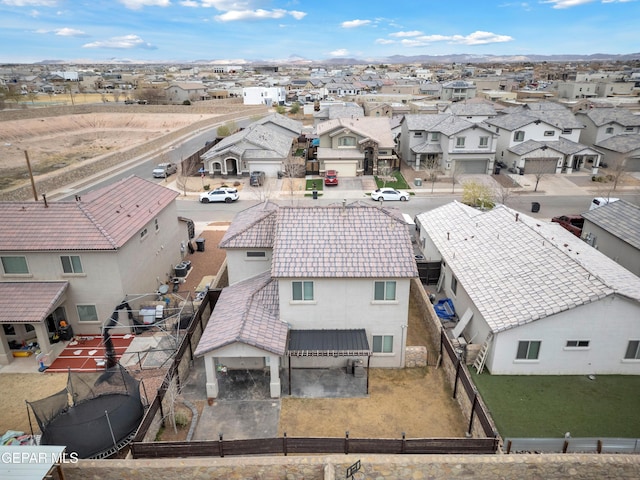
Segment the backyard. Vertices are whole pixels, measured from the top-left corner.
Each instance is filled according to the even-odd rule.
[[[637,413],[640,394],[640,376],[597,376],[591,379],[587,376],[509,376],[484,374],[478,375],[472,369],[472,377],[490,411],[502,437],[533,437],[562,438],[568,431],[572,437],[616,437],[637,438],[640,434],[640,417]]]

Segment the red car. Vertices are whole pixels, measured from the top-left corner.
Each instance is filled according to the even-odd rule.
[[[584,223],[584,218],[580,215],[563,215],[563,216],[552,217],[552,222],[558,223],[561,226],[578,237],[580,237]]]
[[[337,172],[336,170],[327,170],[325,174],[324,183],[326,186],[333,185],[338,185],[338,181]]]

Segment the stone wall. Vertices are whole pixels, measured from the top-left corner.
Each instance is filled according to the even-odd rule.
[[[406,347],[405,360],[405,367],[410,368],[423,367],[427,367],[427,348],[424,346],[410,346]]]
[[[125,478],[134,478],[138,480],[166,480],[180,478],[188,478],[194,480],[208,480],[212,478],[236,479],[291,480],[329,480],[345,478],[347,468],[359,460],[362,468],[355,478],[385,479],[402,478],[415,480],[466,479],[552,479],[599,480],[603,479],[634,480],[640,477],[640,455],[533,454],[529,455],[382,455],[338,455],[316,456],[196,458],[129,460],[82,460],[75,464],[64,464],[62,468],[65,480],[83,480],[87,479],[118,480]]]

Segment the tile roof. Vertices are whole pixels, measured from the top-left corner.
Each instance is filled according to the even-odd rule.
[[[270,277],[269,271],[238,283],[223,289],[195,351],[195,356],[200,356],[233,343],[242,343],[279,355],[285,354],[288,331],[288,325],[279,319],[279,307],[278,282]]]
[[[286,277],[347,278],[411,278],[417,276],[417,269],[407,226],[398,210],[355,202],[345,206],[303,207],[280,207],[278,212],[272,262],[272,276],[276,278]]]
[[[263,203],[253,206],[236,214],[231,224],[225,233],[219,245],[219,248],[272,248],[274,241],[276,214],[279,207],[275,204],[267,201]]]
[[[594,144],[595,147],[600,147],[620,153],[628,153],[640,149],[640,134],[620,134],[608,138]]]
[[[120,248],[163,210],[172,203],[179,193],[138,177],[132,176],[82,196],[80,201],[49,202],[46,208],[42,202],[0,202],[0,251],[11,252],[42,251],[113,250]]]
[[[577,115],[585,115],[598,127],[611,122],[617,123],[623,126],[640,126],[640,115],[635,114],[626,108],[595,108],[582,112],[577,112]]]
[[[247,128],[225,138],[201,156],[201,160],[205,161],[218,157],[226,153],[231,149],[235,154],[240,156],[251,154],[256,158],[286,158],[290,150],[292,143],[292,136],[276,130],[268,125],[257,124],[253,124]]]
[[[623,200],[619,200],[586,212],[581,215],[586,219],[594,224],[635,248],[640,250],[640,207]]]
[[[640,279],[557,225],[550,225],[500,205],[488,212],[482,212],[454,201],[442,207],[417,215],[421,227],[429,236],[493,331],[498,332],[534,321],[618,293],[640,301]]]
[[[68,287],[68,282],[0,282],[0,323],[42,323],[53,310],[65,293]]]
[[[550,141],[528,140],[508,148],[508,150],[519,155],[527,154],[540,148],[545,146],[552,150],[556,151],[565,155],[571,155],[586,150],[591,150],[588,146],[561,137],[555,141]]]
[[[319,136],[330,132],[334,130],[338,130],[346,128],[363,137],[372,139],[382,148],[391,148],[395,146],[388,117],[357,117],[355,118],[336,118],[319,123],[316,127],[316,131]]]
[[[439,132],[447,136],[450,136],[470,128],[479,128],[487,130],[483,125],[472,122],[454,115],[453,114],[413,114],[405,115],[403,121],[407,121],[407,128],[411,131]]]

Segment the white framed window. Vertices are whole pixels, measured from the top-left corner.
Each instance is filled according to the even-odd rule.
[[[141,240],[145,238],[147,236],[148,232],[147,228],[144,228],[140,233],[140,238]]]
[[[514,133],[514,141],[524,141],[525,136],[525,132],[523,131],[517,131],[515,132]]]
[[[613,134],[614,132],[614,128],[612,127],[608,127],[605,129],[605,133],[608,134]]]
[[[625,127],[624,131],[628,133],[633,132],[635,131],[635,127]]]
[[[159,223],[157,218],[155,219],[154,220],[155,231],[158,232],[159,230]]]
[[[375,281],[374,284],[374,301],[396,301],[396,281]]]
[[[262,251],[247,251],[246,253],[246,257],[249,258],[265,258],[266,256],[266,252]]]
[[[414,137],[422,137],[423,133],[424,132],[420,132],[416,131],[415,133],[414,131]]]
[[[568,340],[567,342],[566,340],[565,348],[571,349],[580,348],[587,348],[591,345],[589,340]]]
[[[465,146],[465,137],[456,137],[456,148],[464,148]]]
[[[431,135],[431,141],[439,141],[440,137],[440,136],[439,132],[432,132]]]
[[[554,136],[555,132],[553,131],[544,131],[544,136]]]
[[[479,138],[479,148],[488,148],[489,142],[489,137],[487,136],[483,136]]]
[[[539,358],[539,354],[541,345],[541,341],[518,341],[518,347],[516,357],[517,360],[536,360]]]
[[[457,284],[458,286],[457,278],[454,276],[452,276],[451,281],[451,289],[453,294],[456,295],[457,293]]]
[[[76,308],[77,308],[78,316],[80,322],[95,322],[99,321],[97,310],[95,305],[77,305]]]
[[[572,133],[572,129],[570,128],[565,128],[562,130],[562,134],[563,134],[567,135]]]
[[[624,359],[640,360],[640,340],[629,340],[627,348],[625,354]]]
[[[344,137],[340,137],[338,140],[338,146],[341,147],[355,147],[356,145],[356,138],[352,136],[346,136]]]
[[[373,335],[373,347],[372,349],[373,353],[393,353],[393,335]]]
[[[3,256],[1,258],[4,274],[10,275],[17,274],[29,274],[29,271],[27,262],[26,257],[22,256]]]
[[[314,301],[314,290],[313,281],[292,281],[292,301]]]
[[[84,273],[83,270],[81,261],[80,256],[72,255],[67,256],[60,256],[64,274],[79,274]]]

